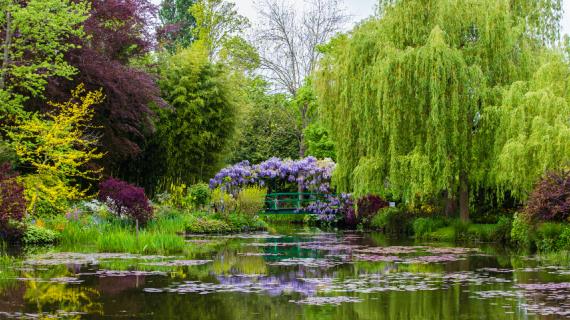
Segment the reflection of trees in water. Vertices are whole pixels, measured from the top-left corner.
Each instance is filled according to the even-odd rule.
[[[263,257],[257,256],[240,256],[236,250],[225,248],[216,253],[211,269],[214,273],[219,275],[240,273],[243,274],[265,274],[267,271],[267,265]]]
[[[100,295],[96,289],[75,284],[71,284],[48,282],[46,280],[57,278],[70,277],[74,277],[65,266],[55,266],[47,270],[34,270],[23,273],[26,289],[23,297],[26,302],[35,306],[36,312],[41,313],[52,314],[57,311],[57,313],[76,313],[103,314],[103,305],[98,302],[94,302]],[[81,315],[70,315],[65,318],[75,318],[79,319]]]

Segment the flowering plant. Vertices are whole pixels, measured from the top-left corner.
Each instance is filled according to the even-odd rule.
[[[337,222],[341,220],[350,220],[353,214],[354,216],[353,200],[351,194],[343,194],[337,195],[327,195],[326,199],[317,201],[307,206],[304,210],[309,213],[316,214],[319,221],[329,223]]]
[[[331,193],[331,188],[330,181],[335,164],[331,159],[318,160],[313,157],[308,157],[298,160],[292,160],[288,159],[284,160],[274,157],[256,165],[251,165],[247,160],[222,169],[214,178],[210,180],[210,188],[214,189],[219,186],[225,191],[237,195],[242,188],[251,185],[267,186],[271,189],[293,188],[293,186],[300,186],[305,191],[309,191],[323,193]]]

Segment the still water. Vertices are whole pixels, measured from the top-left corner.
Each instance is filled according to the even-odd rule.
[[[0,265],[0,318],[56,318],[87,319],[110,318],[163,319],[502,319],[570,319],[570,266],[545,265],[533,258],[512,254],[493,246],[460,247],[439,243],[415,243],[411,241],[391,241],[376,233],[328,233],[313,229],[283,229],[270,232],[227,236],[188,236],[187,241],[193,252],[185,257],[148,256],[89,252],[89,248],[42,248],[16,252],[16,260]]]

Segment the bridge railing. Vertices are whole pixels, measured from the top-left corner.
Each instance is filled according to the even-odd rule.
[[[265,213],[308,213],[304,211],[307,206],[317,201],[323,201],[327,199],[328,194],[310,193],[289,192],[291,193],[277,193],[267,194],[265,202],[266,204]]]

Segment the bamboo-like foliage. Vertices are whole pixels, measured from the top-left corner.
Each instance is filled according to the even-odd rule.
[[[568,102],[568,65],[543,44],[558,34],[559,1],[540,1],[531,5],[523,1],[491,0],[399,0],[383,6],[381,16],[364,22],[347,35],[338,36],[329,43],[316,75],[316,88],[324,121],[337,147],[337,167],[333,179],[340,191],[353,191],[358,195],[370,193],[390,194],[410,202],[445,194],[454,197],[463,192],[483,187],[496,189],[498,195],[511,190],[516,198],[524,199],[531,186],[545,170],[560,166],[570,160],[568,132],[570,128]]]

